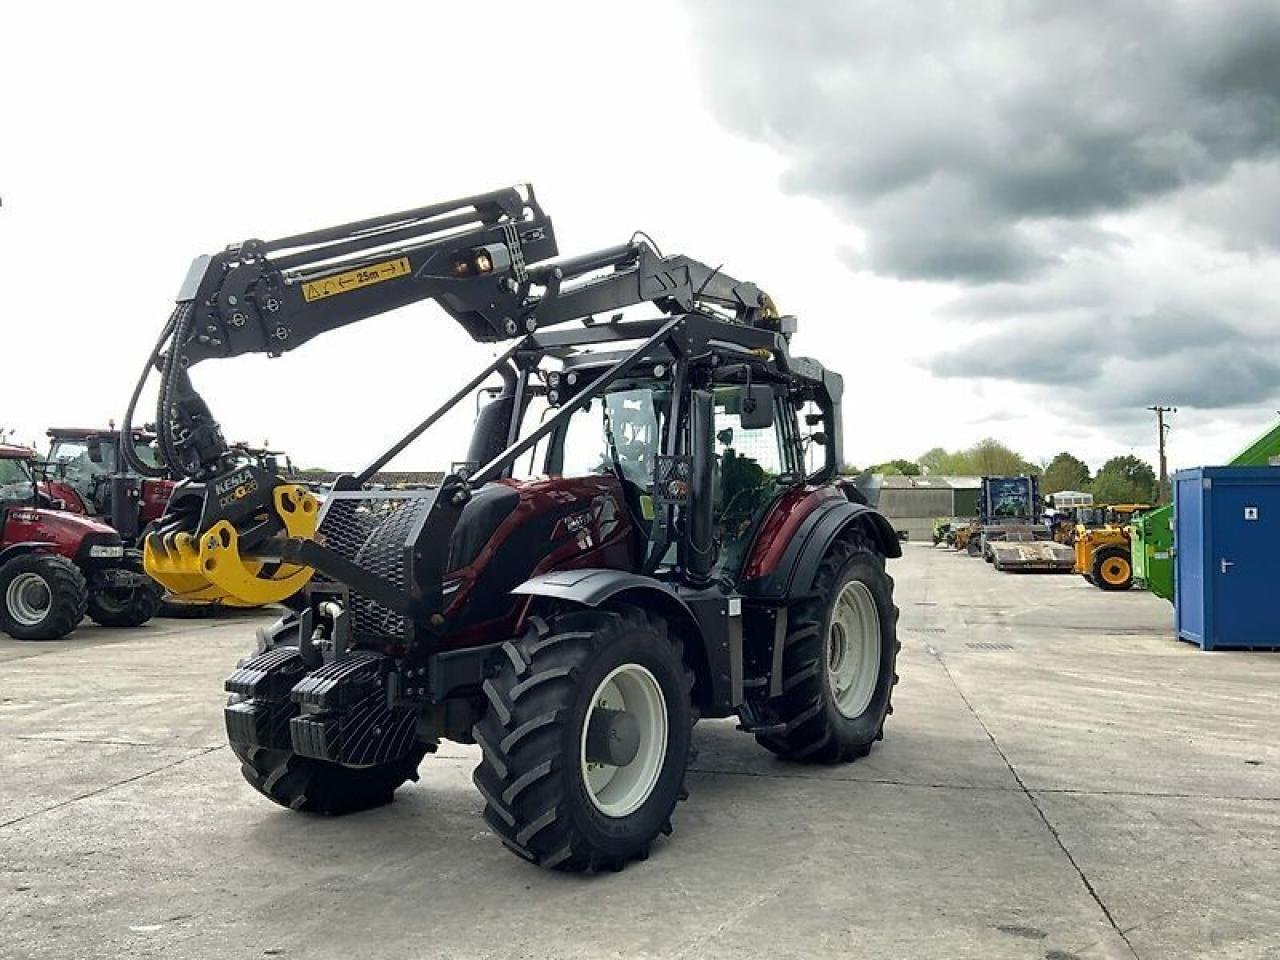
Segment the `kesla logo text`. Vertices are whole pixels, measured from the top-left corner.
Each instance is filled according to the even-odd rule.
[[[220,505],[226,507],[246,497],[258,489],[258,483],[254,478],[251,470],[246,469],[215,482],[214,487]]]

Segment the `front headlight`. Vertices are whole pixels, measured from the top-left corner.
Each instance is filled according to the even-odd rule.
[[[122,558],[124,555],[124,545],[91,545],[88,555],[92,558]]]

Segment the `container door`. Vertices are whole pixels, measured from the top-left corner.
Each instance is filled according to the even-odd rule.
[[[1258,483],[1237,484],[1217,478],[1211,495],[1213,532],[1210,566],[1204,575],[1213,577],[1214,639],[1215,646],[1280,646],[1280,618],[1275,614],[1274,595],[1280,584],[1276,552],[1280,545],[1280,487]]]
[[[1207,534],[1203,516],[1204,498],[1199,475],[1178,479],[1176,497],[1176,607],[1177,629],[1181,637],[1202,644],[1205,634],[1204,538]]]

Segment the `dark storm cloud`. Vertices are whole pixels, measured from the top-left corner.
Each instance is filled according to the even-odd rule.
[[[927,364],[936,376],[955,378],[977,378],[1037,385],[1069,392],[1059,395],[1073,407],[1096,412],[1142,409],[1147,404],[1173,401],[1193,408],[1218,409],[1263,403],[1280,393],[1280,331],[1257,334],[1216,317],[1168,314],[1115,318],[1086,327],[1064,324],[1047,327],[1035,321],[1006,321],[967,344],[942,353]]]
[[[759,0],[721,0],[692,5],[715,105],[727,125],[779,147],[788,161],[787,187],[833,200],[848,212],[868,237],[857,265],[894,276],[962,282],[1025,281],[1071,253],[1072,245],[1094,246],[1087,236],[1043,235],[1042,224],[1084,222],[1221,180],[1238,161],[1268,161],[1280,151],[1280,3],[1259,2],[1031,2],[903,3],[893,0],[798,5]]]

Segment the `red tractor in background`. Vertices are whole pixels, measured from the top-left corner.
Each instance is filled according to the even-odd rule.
[[[160,592],[142,571],[140,552],[126,547],[120,535],[108,525],[82,514],[56,508],[62,500],[53,498],[38,478],[33,451],[23,447],[0,444],[0,630],[20,640],[57,640],[71,633],[86,614],[101,626],[134,628],[152,619],[160,604]]]

